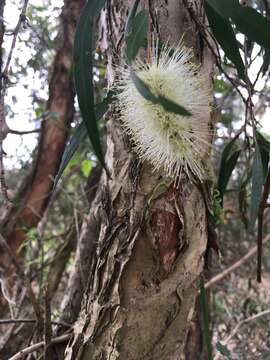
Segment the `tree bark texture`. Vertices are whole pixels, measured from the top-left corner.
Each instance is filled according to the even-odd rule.
[[[86,0],[65,0],[60,18],[60,22],[58,38],[58,46],[55,58],[52,67],[52,72],[49,84],[49,98],[47,103],[46,110],[49,114],[52,114],[50,118],[42,122],[40,138],[38,144],[37,153],[34,161],[32,170],[18,194],[19,204],[15,204],[5,217],[1,225],[1,230],[8,242],[9,246],[13,252],[15,254],[25,238],[26,233],[25,228],[29,229],[36,226],[42,217],[48,203],[51,193],[53,185],[53,181],[57,173],[66,142],[69,127],[73,119],[74,111],[74,94],[72,63],[72,53],[74,36],[76,24],[85,1]],[[5,283],[12,287],[12,273],[14,270],[10,264],[10,259],[4,251],[0,248],[0,263]]]
[[[2,20],[0,23],[0,70],[2,73],[2,63],[3,61],[2,56],[3,54],[2,47],[4,32],[4,23]],[[3,19],[4,8],[5,6],[5,1],[4,0],[0,2],[0,15]]]
[[[207,212],[204,198],[196,181],[191,182],[183,172],[179,186],[175,187],[173,182],[155,197],[155,189],[166,182],[163,172],[154,173],[150,165],[138,160],[121,128],[117,108],[113,106],[108,115],[106,162],[112,178],[103,172],[94,204],[87,221],[81,240],[88,244],[92,258],[82,276],[86,279],[84,298],[79,316],[74,326],[74,335],[66,349],[65,360],[127,359],[134,360],[141,359],[172,360],[187,359],[185,352],[188,331],[193,320],[198,290],[198,279],[203,270],[205,253],[207,246]],[[178,0],[156,0],[147,2],[151,16],[151,21],[158,25],[158,31],[161,38],[173,46],[179,43],[182,35],[186,44],[193,47],[196,60],[202,61],[202,71],[211,76],[213,63],[208,51],[200,46],[199,35],[182,2]],[[118,62],[114,52],[122,47],[121,41],[130,2],[113,0],[108,2],[107,6],[101,17],[102,35],[100,42],[108,53],[109,83],[113,77],[112,61]],[[198,0],[191,2],[198,17],[203,21],[202,2]],[[210,109],[203,115],[210,120]],[[83,260],[77,257],[76,266]],[[95,233],[92,229],[94,223]]]

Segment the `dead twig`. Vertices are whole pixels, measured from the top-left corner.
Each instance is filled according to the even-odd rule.
[[[258,220],[257,241],[257,245],[258,249],[257,258],[257,281],[261,283],[261,277],[262,257],[262,249],[263,239],[262,241],[263,235],[263,228],[264,212],[265,210],[268,206],[267,202],[270,189],[270,169],[269,167],[267,177],[265,182],[261,201],[258,213]]]
[[[45,345],[45,342],[43,341],[38,343],[37,343],[30,346],[21,350],[10,358],[8,359],[11,360],[19,360],[24,359],[26,355],[30,354],[41,348]],[[55,344],[65,342],[69,340],[72,334],[66,334],[52,339],[51,342],[51,344]]]
[[[53,355],[51,351],[52,328],[51,317],[51,297],[48,284],[49,283],[45,284],[43,288],[44,302],[44,353],[44,360],[50,360],[53,356]]]
[[[256,245],[253,247],[252,247],[250,251],[245,255],[237,261],[232,265],[223,271],[219,274],[215,276],[206,283],[205,286],[206,289],[209,288],[215,284],[220,281],[232,272],[241,266],[249,259],[254,255],[255,255],[258,250],[258,246]],[[263,240],[262,242],[263,244],[269,241],[270,239],[270,235],[267,235]]]
[[[5,67],[3,72],[1,76],[4,80],[4,84],[6,85],[8,72],[9,70],[10,64],[15,47],[17,39],[20,29],[22,23],[26,21],[26,11],[28,3],[29,0],[24,0],[24,2],[18,21],[16,26],[13,32],[13,38],[11,46],[7,59]]]
[[[25,319],[21,318],[23,319],[0,319],[0,325],[18,324],[23,323],[36,323],[36,319]],[[63,321],[51,321],[52,325],[60,325],[69,328],[71,327],[71,325]]]
[[[42,313],[35,295],[30,281],[24,272],[9,246],[4,237],[0,234],[0,244],[7,254],[15,267],[18,274],[21,278],[22,279],[27,290],[27,293],[33,307],[37,320],[38,328],[40,333],[42,333],[42,329],[41,328],[43,321],[42,317]]]
[[[249,322],[257,319],[263,316],[270,314],[270,309],[268,309],[243,320],[238,323],[227,338],[222,342],[222,345],[226,346],[229,342],[237,333],[240,327]],[[223,356],[219,354],[216,354],[214,358],[214,360],[218,360],[219,358],[223,358]]]
[[[42,130],[38,129],[37,129],[22,131],[20,131],[12,129],[9,128],[8,132],[11,134],[18,135],[25,135],[29,134],[38,133]]]
[[[0,188],[3,199],[8,208],[12,205],[8,195],[8,190],[5,179],[5,172],[3,162],[4,151],[3,150],[3,142],[8,132],[8,128],[6,124],[5,118],[4,103],[4,99],[6,91],[8,80],[8,74],[13,52],[14,51],[18,35],[22,24],[26,19],[26,11],[28,3],[28,0],[24,0],[23,7],[20,14],[19,19],[13,33],[13,38],[12,42],[5,66],[3,72],[1,72],[0,81]]]

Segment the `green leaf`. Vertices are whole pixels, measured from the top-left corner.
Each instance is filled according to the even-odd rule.
[[[220,115],[219,121],[225,125],[226,125],[230,124],[233,120],[233,118],[232,114],[221,114],[221,117]]]
[[[132,28],[130,33],[128,37],[127,38],[127,48],[126,53],[129,64],[136,56],[140,47],[144,45],[147,38],[148,20],[148,12],[145,10],[140,11],[135,17],[132,22]]]
[[[270,152],[270,141],[268,141],[257,129],[256,132],[256,138],[261,147],[262,147],[268,152]]]
[[[81,170],[83,174],[86,178],[89,176],[92,166],[92,162],[90,160],[86,159],[84,160],[83,161],[81,166]]]
[[[82,12],[76,29],[74,45],[74,76],[76,92],[78,97],[78,101],[81,113],[87,132],[95,153],[100,162],[104,167],[104,159],[101,146],[96,118],[94,97],[93,78],[92,52],[93,30],[93,21],[95,16],[98,15],[102,8],[104,7],[106,0],[92,0],[87,2]]]
[[[250,217],[250,231],[252,231],[254,227],[258,214],[261,198],[263,186],[267,174],[269,162],[270,142],[266,140],[260,132],[256,130],[255,137],[255,150],[252,169],[252,190],[251,194]]]
[[[200,283],[200,292],[199,296],[202,312],[203,322],[202,320],[203,330],[203,334],[207,350],[208,356],[208,360],[212,360],[213,359],[212,354],[212,348],[211,335],[209,323],[209,317],[208,310],[207,301],[204,283],[203,279],[201,276]]]
[[[230,89],[230,85],[228,83],[221,79],[214,79],[213,83],[214,91],[220,93],[225,93],[229,91]]]
[[[224,356],[229,360],[232,360],[232,357],[230,352],[226,346],[219,342],[217,342],[216,347],[217,350]]]
[[[258,146],[260,150],[262,162],[264,178],[265,181],[267,175],[269,162],[270,144],[270,142],[266,140],[260,132],[256,131],[256,137]]]
[[[238,138],[236,137],[230,141],[225,147],[222,154],[220,168],[218,178],[217,188],[219,192],[222,203],[223,201],[223,197],[228,183],[231,175],[236,165],[239,156],[242,150],[238,150],[235,146],[235,142]]]
[[[252,231],[254,227],[257,217],[261,199],[262,190],[264,182],[263,164],[262,162],[261,153],[258,145],[256,140],[255,146],[255,150],[252,169],[252,189],[251,196],[250,217],[250,230]]]
[[[227,18],[231,17],[237,10],[240,6],[237,0],[225,0],[227,1],[221,0],[205,0],[205,4],[206,3],[221,17],[226,19]]]
[[[262,15],[254,9],[250,7],[243,7],[239,6],[236,12],[231,15],[231,17],[236,26],[237,30],[238,30],[244,34],[251,40],[256,42],[263,47],[270,50],[270,20]]]
[[[263,47],[270,50],[270,20],[251,7],[244,6],[240,6],[238,0],[205,0],[205,4],[209,5],[215,13],[219,15],[216,19],[216,21],[219,21],[221,16],[224,19],[229,19],[230,17],[236,26],[237,30],[241,32],[247,36],[249,40],[256,42]],[[228,36],[224,30],[223,36]],[[217,38],[218,42],[220,40]]]
[[[130,69],[131,73],[131,77],[137,90],[146,100],[150,101],[155,104],[159,104],[163,106],[163,107],[166,111],[175,113],[184,116],[191,116],[191,113],[183,107],[171,100],[161,95],[155,96],[151,91],[148,85],[143,82],[136,74],[132,69]]]
[[[222,48],[224,52],[227,57],[235,66],[237,70],[238,74],[240,78],[245,79],[245,69],[243,61],[241,57],[237,41],[231,24],[229,19],[225,19],[216,12],[206,1],[205,8],[206,14],[213,34],[216,39]]]
[[[57,175],[54,182],[54,188],[55,188],[69,162],[75,153],[79,145],[86,139],[87,135],[87,131],[84,123],[82,121],[76,129],[70,141],[66,147],[64,152],[62,158]]]
[[[125,38],[127,38],[131,31],[132,27],[132,23],[133,19],[136,14],[137,10],[140,0],[134,0],[133,4],[130,11],[126,22],[125,31]]]
[[[79,124],[64,151],[62,158],[57,175],[54,182],[54,190],[65,169],[81,143],[84,142],[87,136],[87,130],[84,122],[83,122]],[[105,113],[107,112],[109,104],[112,100],[112,92],[109,92],[106,98],[100,103],[96,105],[96,113],[97,119],[98,119],[102,118]]]

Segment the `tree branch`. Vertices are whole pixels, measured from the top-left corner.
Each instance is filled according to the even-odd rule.
[[[233,264],[219,274],[215,276],[206,283],[205,286],[206,289],[209,288],[215,284],[220,281],[232,272],[241,266],[254,255],[255,255],[258,250],[258,246],[256,244],[249,252]],[[270,235],[269,235],[265,237],[262,242],[263,244],[269,241],[270,239]]]
[[[35,319],[25,319],[21,318],[23,319],[0,319],[0,325],[18,324],[25,323],[36,323],[37,320]],[[60,325],[64,327],[70,328],[71,326],[71,325],[63,321],[51,321],[52,325]]]
[[[227,338],[222,342],[222,345],[226,346],[229,342],[237,333],[240,327],[249,322],[257,319],[260,317],[270,314],[270,309],[268,309],[243,320],[238,323]],[[216,355],[214,358],[214,360],[218,360],[221,356],[220,354],[216,354]],[[222,357],[223,358],[223,355]]]
[[[261,283],[261,277],[262,257],[262,250],[263,226],[263,222],[264,212],[268,205],[267,204],[268,196],[270,189],[270,168],[269,166],[267,177],[264,186],[264,188],[260,205],[258,215],[258,221],[257,242],[258,251],[257,256],[257,281]]]
[[[8,132],[15,135],[25,135],[29,134],[38,133],[40,132],[40,129],[36,129],[25,131],[20,131],[12,129],[9,128]]]
[[[43,341],[38,343],[37,343],[30,346],[20,351],[10,358],[9,360],[17,360],[24,359],[26,355],[30,354],[37,350],[41,348],[45,345],[45,342]],[[67,342],[70,338],[72,334],[66,334],[52,339],[51,343],[54,344],[65,342]]]

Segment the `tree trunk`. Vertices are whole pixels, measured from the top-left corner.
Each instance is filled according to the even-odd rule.
[[[65,0],[60,19],[61,18],[58,36],[58,45],[56,55],[52,67],[52,73],[49,85],[49,98],[47,103],[46,110],[49,114],[54,114],[52,117],[42,122],[41,132],[35,159],[34,160],[31,172],[17,195],[20,202],[12,207],[5,216],[1,224],[1,232],[5,237],[11,250],[15,255],[22,242],[25,240],[26,232],[25,228],[29,229],[36,226],[41,219],[45,210],[51,195],[51,191],[53,187],[53,181],[57,173],[66,142],[69,127],[73,119],[74,111],[74,91],[72,65],[72,56],[73,42],[76,24],[85,1],[86,0]],[[7,254],[0,246],[0,264],[2,272],[2,290],[11,294],[14,290],[14,284],[13,277],[14,269]]]
[[[138,160],[121,128],[117,111],[113,107],[108,115],[106,163],[111,174],[111,179],[103,172],[94,204],[96,210],[91,212],[88,221],[88,227],[96,224],[97,239],[89,238],[89,232],[85,231],[83,240],[93,244],[96,240],[96,246],[87,270],[83,275],[87,282],[85,295],[79,317],[74,327],[74,335],[66,350],[65,360],[78,359],[154,359],[163,360],[192,358],[185,355],[185,349],[190,353],[190,346],[186,346],[188,331],[190,344],[192,344],[190,328],[191,323],[196,317],[195,308],[198,291],[198,279],[204,268],[204,256],[207,246],[207,214],[205,200],[198,184],[190,181],[183,172],[177,189],[173,184],[165,186],[165,174],[154,172],[150,165]],[[212,69],[212,59],[208,52],[202,47],[197,30],[191,21],[181,0],[156,0],[147,2],[150,6],[151,20],[157,24],[161,38],[169,41],[170,45],[175,46],[183,34],[186,45],[193,47],[196,57],[195,61],[202,61],[203,71],[210,76]],[[104,37],[100,40],[102,45],[107,47],[109,75],[113,74],[111,63],[116,49],[114,43],[119,45],[130,3],[126,1],[112,0],[101,16]],[[203,21],[201,0],[193,0],[193,6],[199,19]],[[155,189],[161,184],[165,187],[164,191],[155,198]],[[210,120],[210,107],[204,116]],[[194,339],[200,339],[194,330]],[[182,248],[183,241],[188,245]]]

